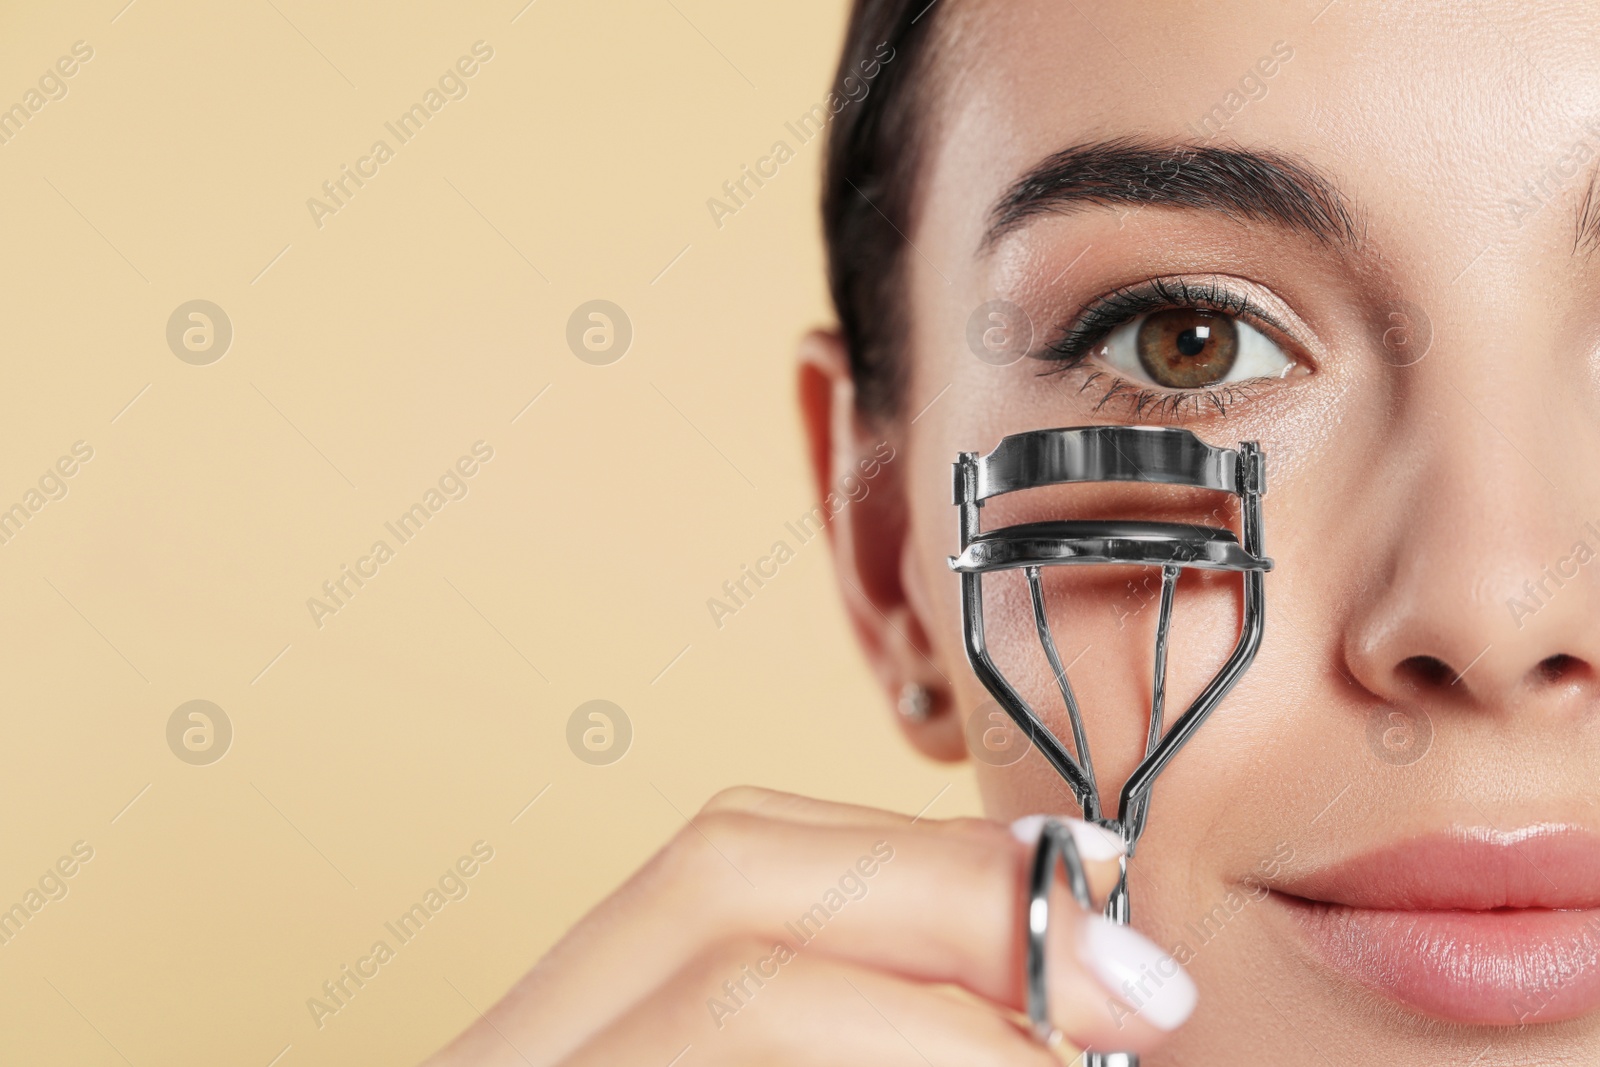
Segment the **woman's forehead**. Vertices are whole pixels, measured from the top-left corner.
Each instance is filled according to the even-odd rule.
[[[1536,22],[1525,4],[1364,4],[1347,0],[1142,4],[955,1],[945,12],[928,106],[935,112],[925,169],[922,223],[936,221],[938,232],[929,236],[946,256],[972,257],[1006,189],[1043,160],[1070,147],[1135,136],[1147,145],[1241,147],[1302,161],[1331,181],[1386,257],[1407,258],[1407,241],[1426,242],[1430,257],[1466,264],[1486,240],[1572,243],[1600,144],[1600,4],[1541,4]]]

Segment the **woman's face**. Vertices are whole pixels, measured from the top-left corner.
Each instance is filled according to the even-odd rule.
[[[1340,1062],[1381,1048],[1392,1063],[1499,1062],[1502,1047],[1539,1062],[1592,1058],[1600,1032],[1600,910],[1600,873],[1597,699],[1600,695],[1600,474],[1600,256],[1600,10],[1584,4],[1312,3],[1122,4],[946,0],[924,113],[931,119],[917,218],[907,237],[910,381],[896,438],[909,518],[900,568],[906,600],[961,722],[994,707],[965,664],[959,621],[950,461],[1025,429],[1116,422],[1179,425],[1220,446],[1258,439],[1269,456],[1267,637],[1254,667],[1158,782],[1130,884],[1135,923],[1184,961],[1203,991],[1198,1012],[1159,1062],[1223,1062],[1230,1053],[1283,1064]],[[1045,574],[1055,636],[1086,714],[1102,792],[1113,799],[1143,743],[1159,579],[1058,568]],[[1169,722],[1219,666],[1236,636],[1241,600],[1236,576],[1184,577],[1176,597]],[[1172,518],[1237,528],[1225,497],[1077,487],[997,499],[984,509],[984,527],[1067,515]],[[1001,664],[1064,738],[1067,724],[1035,634],[1021,574],[986,579],[990,641]],[[992,816],[1077,811],[1065,786],[1036,752],[1012,764],[979,751],[976,769]],[[1019,182],[1071,147],[1031,200],[993,233],[998,206]],[[968,343],[975,312],[982,330],[1002,354]]]

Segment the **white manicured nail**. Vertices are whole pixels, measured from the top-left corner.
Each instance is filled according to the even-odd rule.
[[[1125,854],[1125,847],[1120,836],[1108,830],[1072,817],[1037,814],[1019,818],[1011,824],[1011,831],[1018,840],[1027,845],[1037,845],[1046,820],[1055,820],[1066,826],[1071,833],[1081,858],[1090,861],[1103,861],[1119,858]]]
[[[1080,958],[1106,989],[1132,1010],[1129,1014],[1139,1016],[1165,1032],[1174,1029],[1190,1016],[1197,1002],[1197,990],[1192,980],[1174,958],[1141,934],[1131,928],[1115,924],[1100,916],[1086,916],[1079,948]]]

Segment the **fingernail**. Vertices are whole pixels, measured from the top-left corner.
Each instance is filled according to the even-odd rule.
[[[1025,845],[1037,845],[1046,821],[1053,820],[1064,824],[1071,833],[1080,856],[1088,861],[1101,861],[1119,858],[1125,854],[1125,846],[1120,836],[1111,831],[1072,817],[1037,814],[1019,818],[1011,824],[1011,833]]]
[[[1197,1002],[1197,990],[1192,980],[1177,961],[1153,942],[1129,927],[1118,925],[1100,916],[1092,915],[1085,918],[1079,949],[1080,958],[1106,989],[1138,1015],[1165,1032],[1174,1029],[1190,1016]]]

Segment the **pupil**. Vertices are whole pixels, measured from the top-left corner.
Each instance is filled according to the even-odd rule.
[[[1209,340],[1210,330],[1209,326],[1198,326],[1184,330],[1177,335],[1176,344],[1179,352],[1186,357],[1194,357],[1203,352]]]
[[[1226,379],[1239,357],[1239,331],[1232,317],[1195,308],[1177,308],[1152,313],[1145,318],[1137,333],[1136,343],[1139,362],[1154,383],[1165,388],[1192,389],[1207,386]]]

